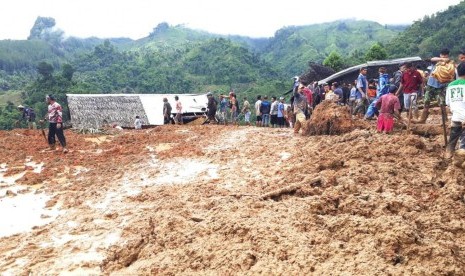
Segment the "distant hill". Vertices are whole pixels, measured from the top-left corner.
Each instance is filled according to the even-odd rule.
[[[455,6],[451,6],[446,10],[430,16],[426,16],[421,20],[415,22],[385,46],[388,52],[392,57],[400,57],[416,55],[427,57],[437,56],[442,48],[449,48],[454,57],[461,48],[465,48],[465,32],[462,31],[465,24],[465,1],[463,1]]]
[[[282,70],[286,72],[290,75],[298,75],[308,67],[308,62],[316,62],[321,63],[333,50],[347,58],[352,57],[356,59],[361,52],[364,53],[376,42],[383,44],[388,42],[397,36],[406,26],[389,26],[370,21],[350,20],[342,20],[333,22],[304,26],[292,26],[283,28],[277,31],[274,36],[262,52],[263,56],[266,61],[276,65],[278,70]]]

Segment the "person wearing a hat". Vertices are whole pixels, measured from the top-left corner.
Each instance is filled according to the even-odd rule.
[[[21,117],[16,123],[19,127],[20,121],[26,121],[29,129],[37,129],[36,122],[35,124],[36,115],[34,110],[30,107],[26,107],[22,105],[20,105],[16,108],[22,113]]]
[[[389,93],[384,95],[379,98],[376,104],[376,108],[379,110],[379,114],[377,124],[377,128],[378,132],[390,133],[393,129],[394,123],[394,117],[396,117],[401,121],[400,111],[401,107],[400,102],[398,98],[395,94],[396,94],[397,88],[395,85],[390,85],[389,89]]]
[[[62,147],[63,154],[68,152],[66,141],[63,130],[62,107],[58,102],[57,104],[55,97],[51,95],[46,95],[46,101],[48,104],[48,111],[45,119],[49,121],[48,142],[51,150],[56,150],[56,141],[55,136],[57,137]],[[41,123],[43,122],[41,119]]]

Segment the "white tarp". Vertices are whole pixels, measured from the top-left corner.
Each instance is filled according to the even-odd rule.
[[[172,108],[172,113],[176,113],[176,105],[174,97],[178,96],[183,108],[182,110],[183,114],[201,114],[206,112],[207,104],[208,100],[206,94],[67,94],[70,113],[73,127],[82,128],[100,128],[104,123],[116,123],[121,126],[126,127],[132,127],[136,115],[140,116],[143,120],[145,125],[162,125],[164,121],[163,114],[163,98],[167,98]]]

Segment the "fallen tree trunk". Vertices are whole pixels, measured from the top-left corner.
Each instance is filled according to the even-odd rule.
[[[438,124],[412,124],[410,129],[413,134],[424,136],[439,135],[443,135],[443,130],[442,125]]]
[[[283,195],[290,194],[294,193],[304,185],[306,184],[309,185],[314,186],[318,183],[321,183],[321,177],[317,177],[313,179],[312,179],[308,182],[295,184],[284,187],[280,189],[276,190],[266,193],[261,196],[260,195],[260,199],[266,200],[267,199],[271,199],[278,198]]]

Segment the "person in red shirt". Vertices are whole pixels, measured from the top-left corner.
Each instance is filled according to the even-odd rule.
[[[48,141],[50,150],[56,150],[56,141],[55,136],[57,137],[62,147],[63,154],[68,152],[66,140],[63,130],[62,106],[58,103],[56,101],[55,97],[51,95],[46,95],[46,101],[48,105],[48,111],[46,116],[44,119],[49,121]],[[40,123],[44,123],[44,120],[41,120]]]
[[[396,93],[397,88],[394,84],[389,87],[389,93],[384,95],[379,98],[376,104],[376,108],[379,110],[379,114],[378,118],[377,127],[378,132],[383,132],[388,133],[392,132],[394,124],[394,116],[398,117],[400,121],[401,119],[399,110],[401,109],[400,101],[397,96],[393,95]]]
[[[409,111],[411,106],[415,113],[418,118],[417,97],[419,92],[422,93],[423,89],[423,78],[421,75],[412,64],[409,62],[405,64],[406,70],[402,73],[400,85],[396,93],[398,97],[402,91],[404,95],[404,106],[407,111]],[[412,114],[408,113],[407,118],[411,118]]]

